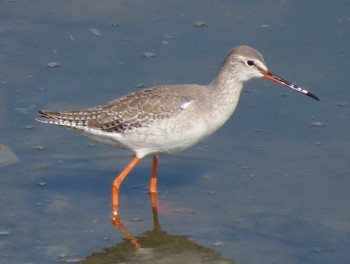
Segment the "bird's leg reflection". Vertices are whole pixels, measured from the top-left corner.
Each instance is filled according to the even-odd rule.
[[[154,226],[154,230],[161,230],[160,223],[159,225],[158,208],[158,194],[156,184],[157,186],[157,175],[158,159],[158,155],[154,155],[153,158],[153,163],[151,180],[150,185],[149,194],[151,202],[152,210],[153,222]]]
[[[117,215],[113,220],[113,224],[123,235],[125,239],[129,240],[136,250],[141,248],[142,246],[139,240],[121,223],[121,218],[120,220],[119,215]],[[152,207],[153,225],[153,230],[156,231],[161,231],[161,227],[159,222],[158,211],[158,200],[157,193],[150,192],[149,194],[151,202]]]
[[[136,250],[140,249],[142,246],[138,239],[135,237],[133,235],[126,227],[122,224],[120,219],[118,215],[117,217],[113,219],[113,223],[114,227],[115,227],[123,234],[125,239],[129,240]]]
[[[158,212],[158,202],[157,193],[151,193],[151,192],[149,193],[151,201],[152,209],[153,222],[154,230],[159,230],[161,229],[159,221]]]

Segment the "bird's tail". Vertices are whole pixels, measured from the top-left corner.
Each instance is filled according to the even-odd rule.
[[[35,119],[38,121],[42,123],[50,124],[55,125],[73,128],[79,129],[85,126],[87,121],[80,118],[78,111],[76,112],[57,112],[45,110],[41,110],[43,111],[38,111],[41,115],[41,117]]]

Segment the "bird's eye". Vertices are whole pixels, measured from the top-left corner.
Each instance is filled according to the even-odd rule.
[[[250,67],[251,66],[255,65],[254,61],[252,60],[248,60],[247,63]]]

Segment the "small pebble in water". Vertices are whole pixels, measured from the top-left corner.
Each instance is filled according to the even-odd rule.
[[[103,35],[99,29],[95,28],[91,28],[90,31],[91,32],[95,35],[100,36],[102,36]]]
[[[11,232],[6,230],[0,230],[0,236],[6,237],[7,236],[11,236]]]
[[[198,27],[203,27],[207,26],[207,23],[203,21],[198,21],[194,22],[193,26]]]
[[[138,83],[137,85],[136,83],[136,88],[141,89],[146,87],[146,85],[142,83]]]
[[[0,167],[7,166],[9,166],[17,163],[20,162],[19,158],[18,158],[10,148],[10,147],[0,144]]]
[[[317,247],[316,247],[311,251],[314,253],[321,253],[322,249],[323,248]]]
[[[224,246],[224,243],[222,242],[215,242],[211,245],[215,247],[220,247]]]
[[[311,125],[315,127],[325,127],[326,126],[325,123],[318,121],[314,122],[312,122]]]
[[[21,113],[22,114],[30,114],[35,108],[36,110],[36,105],[30,105],[26,107],[18,107],[14,108],[14,110]]]
[[[171,32],[169,33],[164,33],[163,36],[164,38],[169,40],[170,39],[175,39],[177,34],[180,32]]]
[[[111,25],[109,26],[116,27],[120,26],[120,23],[117,22],[113,22],[109,24]]]
[[[39,151],[41,151],[45,150],[45,147],[43,146],[36,146],[35,149]]]
[[[347,104],[346,102],[338,102],[337,101],[336,106],[340,107],[344,107],[348,105]]]
[[[56,62],[52,61],[54,62],[49,62],[47,65],[47,67],[52,69],[55,68],[59,67],[60,65]]]
[[[152,58],[156,57],[156,54],[155,54],[151,52],[146,52],[142,55],[147,58]]]

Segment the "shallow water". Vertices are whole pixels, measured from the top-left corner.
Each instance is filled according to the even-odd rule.
[[[1,143],[13,152],[1,152],[0,183],[0,263],[64,263],[78,261],[82,263],[180,263],[349,263],[350,227],[349,127],[348,50],[350,38],[349,1],[338,1],[331,4],[313,1],[86,1],[1,1],[0,6],[0,101]],[[129,161],[131,153],[98,144],[65,129],[37,124],[34,119],[40,109],[77,109],[102,103],[137,89],[144,85],[210,82],[229,49],[240,44],[251,45],[262,52],[271,71],[308,88],[320,98],[318,102],[264,80],[256,80],[248,82],[234,116],[218,133],[192,149],[170,156],[160,156],[158,188],[158,208],[159,226],[154,224],[151,204],[147,192],[151,170],[151,158],[144,158],[121,187],[121,216],[123,224],[144,247],[136,252],[130,241],[123,238],[123,234],[112,226],[110,218],[110,183]]]

